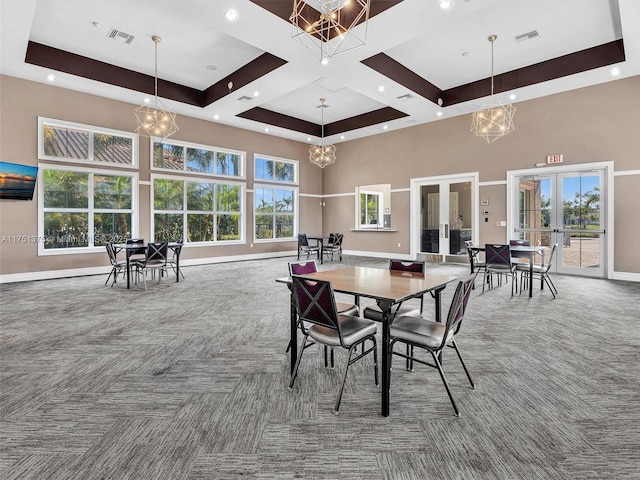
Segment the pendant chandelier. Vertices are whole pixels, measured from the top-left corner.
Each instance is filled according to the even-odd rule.
[[[491,99],[489,104],[485,105],[482,109],[477,111],[472,114],[472,122],[471,131],[477,136],[484,137],[488,144],[506,135],[515,129],[513,119],[516,108],[510,104],[505,105],[493,97],[494,91],[494,43],[497,38],[497,35],[491,35],[487,38],[491,43]]]
[[[331,144],[326,144],[324,140],[324,108],[328,108],[325,105],[325,98],[320,98],[321,105],[317,108],[321,108],[322,113],[321,134],[321,141],[317,144],[311,146],[309,152],[309,158],[311,162],[322,168],[326,167],[327,165],[335,163],[336,157],[336,147]]]
[[[294,0],[294,5],[290,20],[293,28],[292,37],[298,40],[318,56],[323,63],[329,58],[365,44],[371,0]],[[362,23],[363,25],[359,30],[354,28]]]
[[[136,132],[142,136],[149,137],[159,142],[179,131],[176,121],[176,114],[168,109],[158,98],[158,65],[157,54],[158,44],[161,40],[161,37],[154,35],[151,38],[155,44],[155,78],[154,88],[155,98],[153,104],[148,100],[134,110],[137,121]]]

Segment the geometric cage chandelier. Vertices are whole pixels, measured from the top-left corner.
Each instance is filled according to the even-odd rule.
[[[491,35],[487,38],[491,43],[491,97],[490,102],[477,111],[472,114],[472,123],[471,130],[476,136],[483,137],[488,144],[506,135],[515,129],[513,121],[516,108],[510,104],[505,105],[497,99],[493,97],[494,93],[494,43],[497,38],[497,35]]]
[[[292,36],[316,54],[323,63],[329,58],[365,44],[371,0],[294,0],[294,5],[290,20],[293,29]],[[365,23],[361,29],[355,29],[361,23]]]
[[[310,162],[322,168],[326,167],[328,165],[335,163],[336,157],[336,147],[332,144],[326,143],[324,139],[324,109],[328,107],[325,106],[325,98],[320,98],[321,105],[317,107],[321,109],[322,114],[321,129],[321,139],[319,143],[310,146],[309,155]]]
[[[158,69],[157,50],[161,37],[155,35],[151,37],[155,44],[155,86],[155,98],[152,106],[147,98],[142,105],[133,110],[137,120],[136,132],[142,136],[153,138],[157,142],[161,142],[178,131],[178,127],[176,121],[176,114],[163,104],[158,98]]]

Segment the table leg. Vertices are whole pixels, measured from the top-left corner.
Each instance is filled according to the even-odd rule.
[[[439,288],[431,292],[431,294],[435,301],[435,321],[439,323],[443,322],[442,321],[441,308],[442,299],[441,294],[445,287],[444,286],[441,288]],[[442,366],[443,358],[443,348],[438,355],[438,359]]]
[[[383,315],[382,330],[382,384],[381,393],[382,397],[381,402],[381,412],[382,416],[389,417],[390,390],[390,378],[391,374],[390,367],[390,357],[391,353],[390,348],[389,317],[391,306],[391,302],[383,300],[377,300],[378,305],[382,311]]]
[[[179,281],[180,275],[180,269],[179,262],[180,254],[176,255],[176,264],[175,262],[176,270],[176,283],[180,282]]]
[[[297,357],[298,356],[297,347],[297,316],[294,299],[292,285],[289,285],[289,289],[291,293],[290,298],[290,366],[290,373],[293,374]]]
[[[321,237],[318,241],[320,250],[319,249],[320,257],[320,263],[323,264],[324,257],[323,248],[323,240]]]
[[[534,258],[535,252],[531,252],[529,255],[529,295],[530,299],[532,297],[533,289],[533,270]]]
[[[126,269],[127,285],[127,289],[130,289],[130,253],[127,249],[126,256]]]

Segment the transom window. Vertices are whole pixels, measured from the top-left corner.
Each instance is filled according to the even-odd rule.
[[[284,182],[286,183],[297,184],[298,178],[298,162],[296,161],[261,155],[254,155],[254,179],[262,181]]]
[[[107,241],[121,242],[135,234],[132,226],[136,224],[135,193],[137,189],[137,174],[58,166],[40,165],[39,194],[40,211],[38,228],[39,232],[39,254],[54,253],[80,253],[95,247],[104,247]]]
[[[187,243],[214,242],[240,242],[244,240],[243,208],[244,184],[216,182],[206,179],[184,179],[159,176],[153,176],[153,234],[155,241],[176,241],[182,239]]]
[[[38,122],[38,158],[42,160],[49,160],[85,163],[102,163],[110,166],[131,167],[136,165],[138,142],[138,136],[133,133],[39,117]]]
[[[171,141],[173,142],[152,142],[152,165],[154,169],[158,169],[194,173],[205,175],[244,178],[244,163],[245,153],[203,145],[188,144],[183,142]]]

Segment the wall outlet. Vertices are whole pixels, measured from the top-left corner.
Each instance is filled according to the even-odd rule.
[[[402,247],[401,246],[401,244],[399,241],[397,245],[398,245],[398,248]]]
[[[253,243],[250,243],[250,248],[253,248]]]

